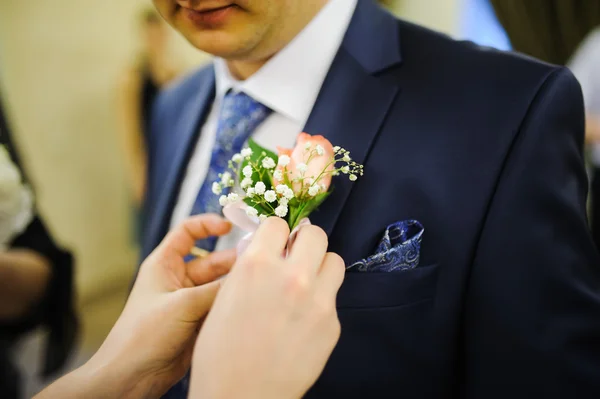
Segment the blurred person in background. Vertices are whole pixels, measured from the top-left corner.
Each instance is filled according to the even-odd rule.
[[[600,251],[600,27],[592,31],[579,47],[570,61],[569,66],[579,81],[582,87],[586,110],[586,142],[589,147],[589,153],[591,168],[590,210],[592,234],[597,247]]]
[[[74,349],[78,328],[78,324],[74,306],[73,277],[73,257],[57,245],[35,209],[32,192],[24,182],[21,163],[9,131],[5,112],[0,101],[0,241],[0,356],[0,398],[11,399],[21,397],[20,374],[14,363],[12,350],[16,342],[27,333],[38,327],[44,327],[47,331],[47,339],[41,372],[43,377],[49,377],[58,372]]]
[[[120,128],[119,130],[133,199],[135,235],[135,240],[139,243],[139,235],[143,219],[142,210],[142,204],[146,181],[147,155],[149,122],[153,103],[160,89],[175,78],[182,69],[171,52],[168,27],[154,9],[150,8],[142,11],[139,18],[139,31],[141,46],[141,50],[131,66],[127,68],[120,80],[118,90],[118,108]]]

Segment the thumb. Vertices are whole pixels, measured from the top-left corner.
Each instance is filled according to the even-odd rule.
[[[186,321],[197,322],[207,315],[208,312],[212,306],[220,287],[220,281],[217,280],[203,285],[191,288],[184,288],[177,291],[178,299],[178,307],[183,313]]]

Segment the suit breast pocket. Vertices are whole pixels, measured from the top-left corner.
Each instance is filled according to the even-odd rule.
[[[369,273],[351,272],[346,273],[344,282],[338,294],[337,305],[339,309],[362,309],[401,306],[433,298],[435,290],[439,265],[423,266],[408,270],[396,272]]]
[[[439,265],[435,264],[399,272],[375,273],[360,273],[348,272],[338,295],[338,314],[341,325],[341,337],[321,377],[307,398],[378,398],[419,397],[430,388],[432,371],[436,366],[434,330],[431,317],[435,297]]]

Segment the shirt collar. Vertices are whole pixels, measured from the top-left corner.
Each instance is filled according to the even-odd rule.
[[[322,85],[341,44],[357,4],[357,0],[330,0],[319,13],[288,45],[274,56],[260,69],[246,81],[238,81],[230,73],[224,60],[219,58],[215,60],[215,64],[217,99],[220,100],[229,90],[242,91],[273,110],[300,124],[306,124]]]

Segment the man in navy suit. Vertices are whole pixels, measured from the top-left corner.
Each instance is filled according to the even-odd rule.
[[[243,121],[248,136],[266,147],[290,147],[300,131],[326,136],[332,143],[348,149],[357,162],[364,164],[364,176],[355,183],[335,178],[333,194],[310,219],[329,234],[329,250],[340,254],[349,265],[372,254],[387,226],[399,221],[418,220],[424,227],[418,268],[390,273],[348,272],[337,300],[343,335],[322,376],[306,397],[311,398],[600,398],[600,260],[589,234],[586,218],[586,178],[582,153],[584,122],[582,97],[578,83],[567,69],[461,42],[394,18],[370,0],[153,0],[163,17],[195,46],[216,56],[214,62],[168,88],[156,102],[149,147],[149,176],[144,257],[159,243],[170,227],[191,214],[213,209],[207,193],[224,155],[245,138],[241,133],[228,137],[223,127]],[[208,247],[218,251],[233,246],[239,235],[235,231]],[[185,381],[168,395],[184,397]]]

